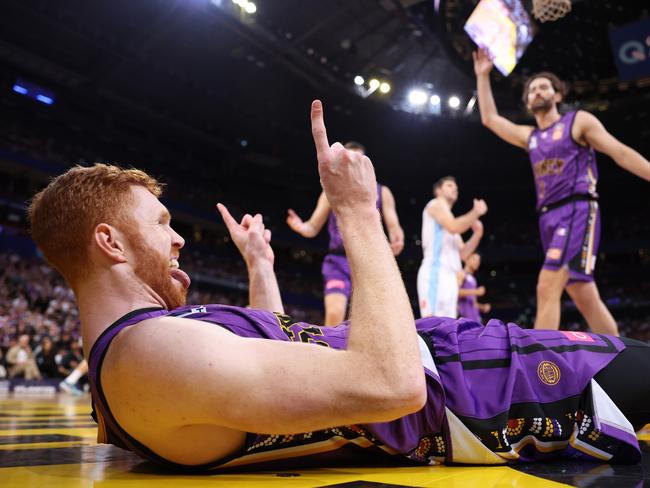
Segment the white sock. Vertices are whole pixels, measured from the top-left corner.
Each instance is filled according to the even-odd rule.
[[[64,381],[72,385],[76,384],[78,382],[82,375],[76,368],[73,372],[68,375],[68,376]]]

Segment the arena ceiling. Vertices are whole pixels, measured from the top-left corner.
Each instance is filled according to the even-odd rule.
[[[306,131],[306,113],[309,101],[315,97],[324,98],[329,114],[340,124],[350,126],[400,110],[406,93],[414,86],[427,86],[445,97],[456,93],[465,104],[473,94],[474,84],[470,53],[473,46],[461,27],[477,1],[470,0],[440,0],[436,8],[430,0],[258,0],[255,14],[246,14],[230,0],[200,0],[84,1],[6,0],[0,16],[0,65],[4,90],[9,91],[16,78],[25,78],[54,91],[58,103],[97,114],[107,113],[135,121],[143,127],[166,126],[174,134],[219,149],[252,143],[261,149],[255,157],[273,164],[278,139],[302,138]],[[608,28],[648,17],[646,2],[605,0],[597,2],[577,1],[566,19],[539,25],[537,35],[515,72],[506,79],[495,76],[499,106],[512,117],[522,116],[517,94],[523,77],[531,72],[550,68],[573,83],[573,99],[597,109],[640,94],[648,96],[647,84],[618,83],[607,36]],[[392,89],[386,94],[362,92],[353,82],[356,75],[389,81]],[[476,118],[476,114],[444,109],[441,117]]]

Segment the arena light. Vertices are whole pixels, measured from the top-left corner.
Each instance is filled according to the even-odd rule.
[[[379,87],[379,91],[384,94],[388,93],[391,89],[391,85],[387,82],[382,82]]]
[[[31,82],[19,79],[12,85],[12,91],[47,105],[52,105],[55,101],[55,97],[53,92],[45,88]]]
[[[428,97],[427,93],[421,90],[417,89],[412,89],[408,95],[408,99],[409,103],[413,106],[420,106],[426,103]]]
[[[380,81],[374,78],[369,81],[369,86],[372,91],[375,91],[380,85]]]
[[[430,98],[430,103],[433,105],[439,105],[441,101],[440,96],[436,94],[432,94]]]
[[[476,103],[477,98],[476,95],[473,95],[468,102],[468,103],[465,110],[465,115],[468,115],[472,113]]]
[[[14,84],[12,88],[14,92],[16,92],[20,94],[25,95],[28,93],[28,89],[27,88],[23,86],[18,84]]]
[[[37,95],[36,96],[36,100],[40,102],[48,105],[52,105],[54,102],[54,100],[50,97],[49,97],[45,95],[39,94]]]
[[[257,10],[256,4],[255,3],[248,0],[232,0],[233,3],[238,6],[247,13],[250,14],[254,14]]]
[[[451,96],[448,101],[449,106],[453,109],[458,109],[460,105],[460,100],[457,96],[453,95],[455,96]]]
[[[355,75],[354,81],[355,85],[360,86],[362,86],[365,82],[364,78],[362,76],[358,75],[356,77]]]

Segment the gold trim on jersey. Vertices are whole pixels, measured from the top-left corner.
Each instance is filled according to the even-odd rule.
[[[97,419],[98,430],[97,437],[97,442],[100,443],[107,444],[108,442],[105,421],[100,411],[96,409],[95,412]]]
[[[313,455],[334,451],[348,444],[354,444],[363,448],[376,447],[392,455],[397,455],[398,453],[389,447],[374,444],[369,440],[363,437],[359,437],[354,439],[348,439],[339,436],[335,436],[329,439],[309,444],[302,445],[284,448],[244,455],[214,468],[220,468],[233,467],[256,463],[260,463]]]
[[[566,440],[558,441],[543,441],[532,435],[527,435],[515,443],[510,445],[517,454],[524,448],[529,445],[533,444],[536,450],[544,453],[548,453],[560,450],[565,449],[568,443]]]
[[[595,447],[580,440],[577,436],[579,431],[577,425],[576,425],[569,440],[569,444],[574,448],[591,456],[601,460],[606,461],[610,460],[613,456]]]

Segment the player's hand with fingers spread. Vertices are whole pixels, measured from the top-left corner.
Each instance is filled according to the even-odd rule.
[[[338,216],[342,213],[349,211],[369,210],[376,209],[377,191],[377,184],[373,166],[369,158],[354,151],[347,150],[339,142],[329,146],[324,120],[322,103],[316,99],[311,105],[311,116],[312,132],[316,148],[320,178],[325,193],[332,208]]]
[[[488,75],[491,71],[493,67],[493,63],[485,49],[480,48],[472,53],[474,65],[474,71],[477,76],[484,75]]]
[[[473,204],[473,210],[477,213],[479,217],[484,215],[487,211],[488,209],[487,205],[483,199],[474,199]]]
[[[233,241],[240,252],[246,263],[249,268],[262,263],[267,263],[273,266],[274,258],[274,254],[270,245],[271,235],[271,230],[265,229],[261,213],[254,216],[247,214],[243,217],[241,223],[237,223],[225,206],[219,203],[217,207],[221,215]]]

